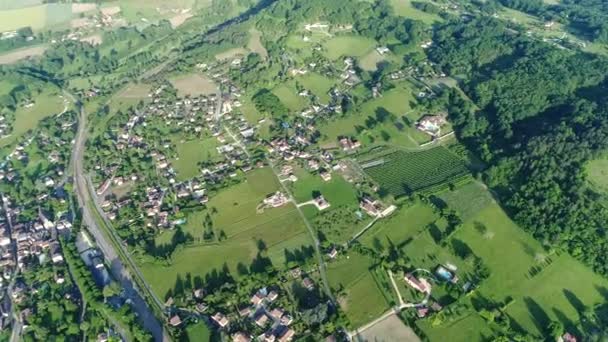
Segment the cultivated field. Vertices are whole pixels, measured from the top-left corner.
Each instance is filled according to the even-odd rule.
[[[47,4],[28,7],[19,8],[4,10],[0,10],[0,32],[14,30],[25,27],[30,27],[34,30],[39,30],[61,24],[68,23],[72,16],[72,8],[70,4]]]
[[[337,36],[328,40],[323,43],[325,50],[324,52],[328,59],[335,60],[346,56],[353,57],[361,57],[365,55],[376,47],[376,42],[372,39],[359,36]]]
[[[212,81],[206,77],[200,74],[196,73],[191,74],[183,75],[170,79],[170,81],[174,87],[178,90],[178,96],[182,97],[187,96],[192,96],[207,95],[217,93],[218,90],[216,85]]]
[[[255,30],[249,30],[250,38],[248,42],[247,47],[251,52],[258,53],[261,57],[265,59],[268,57],[268,53],[261,41],[261,34],[259,31]]]
[[[208,206],[216,235],[222,231],[227,236],[225,240],[213,243],[197,243],[177,251],[173,256],[171,266],[161,266],[157,264],[145,263],[141,265],[142,271],[158,295],[163,296],[173,287],[178,276],[184,277],[188,272],[193,276],[204,277],[214,271],[220,272],[226,266],[234,277],[242,276],[248,271],[259,251],[260,241],[265,245],[266,253],[276,267],[283,267],[288,260],[286,251],[292,251],[310,245],[310,237],[294,206],[290,204],[280,208],[266,210],[262,213],[256,213],[256,207],[266,195],[277,190],[279,185],[273,173],[268,169],[258,169],[247,174],[246,181],[211,196]],[[184,230],[197,238],[203,233],[202,220],[203,214],[189,214]]]
[[[0,55],[0,65],[7,64],[12,64],[24,59],[32,57],[40,56],[49,48],[45,45],[37,46],[15,50],[5,54]]]
[[[428,150],[413,152],[397,151],[380,157],[371,161],[367,161],[361,165],[367,174],[376,182],[394,196],[399,196],[422,190],[428,190],[449,182],[456,182],[461,180],[469,174],[464,162],[444,147],[436,147]]]
[[[331,262],[327,268],[328,281],[333,289],[342,289],[343,295],[338,295],[338,301],[341,307],[345,312],[351,323],[351,328],[356,328],[371,321],[389,309],[391,305],[390,291],[381,288],[376,277],[376,273],[371,269],[373,262],[369,257],[352,252],[346,256],[342,256],[339,260]]]
[[[404,324],[396,315],[392,315],[381,321],[376,324],[362,333],[354,337],[354,341],[359,342],[390,342],[394,341],[409,342],[419,342],[420,338],[416,335],[412,329]]]

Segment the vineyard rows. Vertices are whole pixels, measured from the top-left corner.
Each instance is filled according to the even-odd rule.
[[[469,173],[464,162],[444,147],[437,147],[429,150],[414,152],[397,151],[382,157],[385,162],[380,165],[367,168],[364,170],[369,176],[383,188],[395,196],[405,195],[413,192],[435,188],[448,182],[458,182],[467,177]]]

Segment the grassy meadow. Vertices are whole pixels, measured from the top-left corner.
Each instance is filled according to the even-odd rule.
[[[184,277],[188,272],[193,276],[203,276],[213,271],[220,271],[225,265],[233,276],[244,275],[241,270],[248,269],[260,251],[262,241],[264,246],[264,252],[271,260],[276,267],[283,267],[287,261],[287,252],[311,245],[310,237],[297,211],[292,204],[279,208],[268,209],[261,213],[256,212],[257,204],[270,193],[279,189],[278,181],[269,169],[258,169],[247,174],[246,181],[221,191],[211,197],[208,206],[216,234],[222,231],[228,236],[226,240],[209,243],[195,243],[175,252],[170,266],[163,266],[152,263],[144,263],[140,266],[145,277],[152,285],[153,290],[160,296],[164,296],[174,285],[178,276]],[[202,232],[203,215],[190,213],[184,231],[199,237]]]
[[[203,161],[212,161],[219,158],[220,156],[216,148],[218,145],[218,140],[214,137],[210,137],[201,140],[175,141],[178,157],[178,158],[171,160],[172,164],[176,171],[178,180],[185,180],[190,179],[200,174],[200,170],[199,163]]]

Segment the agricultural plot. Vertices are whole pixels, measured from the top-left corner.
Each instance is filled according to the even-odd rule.
[[[447,191],[438,195],[441,200],[450,208],[456,211],[462,220],[466,221],[488,206],[495,202],[490,193],[485,189],[485,185],[476,182],[472,182],[452,191]]]
[[[0,65],[7,64],[12,64],[24,59],[34,57],[40,56],[44,54],[48,47],[47,45],[40,45],[38,46],[30,47],[16,50],[0,55]]]
[[[0,10],[0,32],[15,30],[26,27],[30,27],[34,30],[39,30],[63,24],[67,24],[72,17],[72,9],[71,4],[46,4],[29,7],[16,8],[5,10]]]
[[[337,36],[327,40],[323,43],[324,49],[324,53],[326,57],[332,60],[336,60],[342,57],[348,56],[353,57],[362,57],[375,48],[377,43],[372,39],[359,36]]]
[[[173,287],[178,277],[184,277],[189,272],[193,277],[198,276],[204,277],[209,274],[227,269],[233,277],[237,277],[247,275],[260,251],[271,259],[275,267],[281,268],[288,262],[292,251],[306,249],[311,251],[309,235],[295,207],[291,204],[257,213],[255,208],[268,194],[278,190],[279,184],[270,169],[258,169],[247,174],[246,181],[212,195],[207,205],[216,237],[221,232],[227,236],[225,240],[208,243],[199,243],[203,228],[203,223],[206,213],[189,213],[183,231],[193,235],[195,242],[175,252],[170,266],[163,266],[153,263],[141,263],[141,270],[155,292],[162,297]],[[171,241],[171,235],[161,237],[165,241]]]
[[[170,81],[174,87],[178,90],[178,96],[183,97],[188,96],[192,96],[207,95],[217,93],[218,89],[214,82],[202,75],[197,73],[193,73],[191,74],[183,75],[175,77],[170,79]]]
[[[249,42],[248,40],[247,48],[252,52],[259,54],[264,59],[268,58],[268,53],[261,41],[261,32],[253,29],[249,31],[250,37]]]
[[[418,342],[421,341],[411,328],[407,326],[395,315],[393,315],[379,322],[367,330],[355,337],[354,340],[360,342],[385,341]]]
[[[296,112],[301,111],[307,106],[308,102],[306,98],[298,95],[297,91],[293,82],[288,82],[279,85],[272,89],[272,93],[277,96],[284,105],[291,111]]]
[[[396,151],[371,161],[365,162],[362,166],[370,177],[389,193],[396,197],[423,190],[428,191],[450,182],[459,182],[469,175],[468,170],[464,162],[444,147],[436,147],[428,150],[414,152]]]
[[[342,295],[338,295],[338,301],[341,307],[345,312],[351,324],[351,328],[355,328],[371,321],[389,309],[391,305],[391,299],[385,291],[380,287],[372,269],[372,260],[368,257],[352,252],[347,257],[343,256],[338,260],[329,264],[327,268],[328,280],[332,289],[341,290]]]
[[[216,149],[218,145],[217,139],[213,137],[202,140],[175,141],[178,157],[171,162],[177,173],[177,178],[181,181],[193,178],[200,173],[200,168],[199,163],[203,161],[212,161],[218,158],[219,154]]]

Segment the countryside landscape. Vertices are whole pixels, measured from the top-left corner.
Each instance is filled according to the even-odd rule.
[[[606,341],[608,335],[608,3],[603,0],[65,0],[1,0],[0,5],[0,266],[0,341],[409,341]]]

